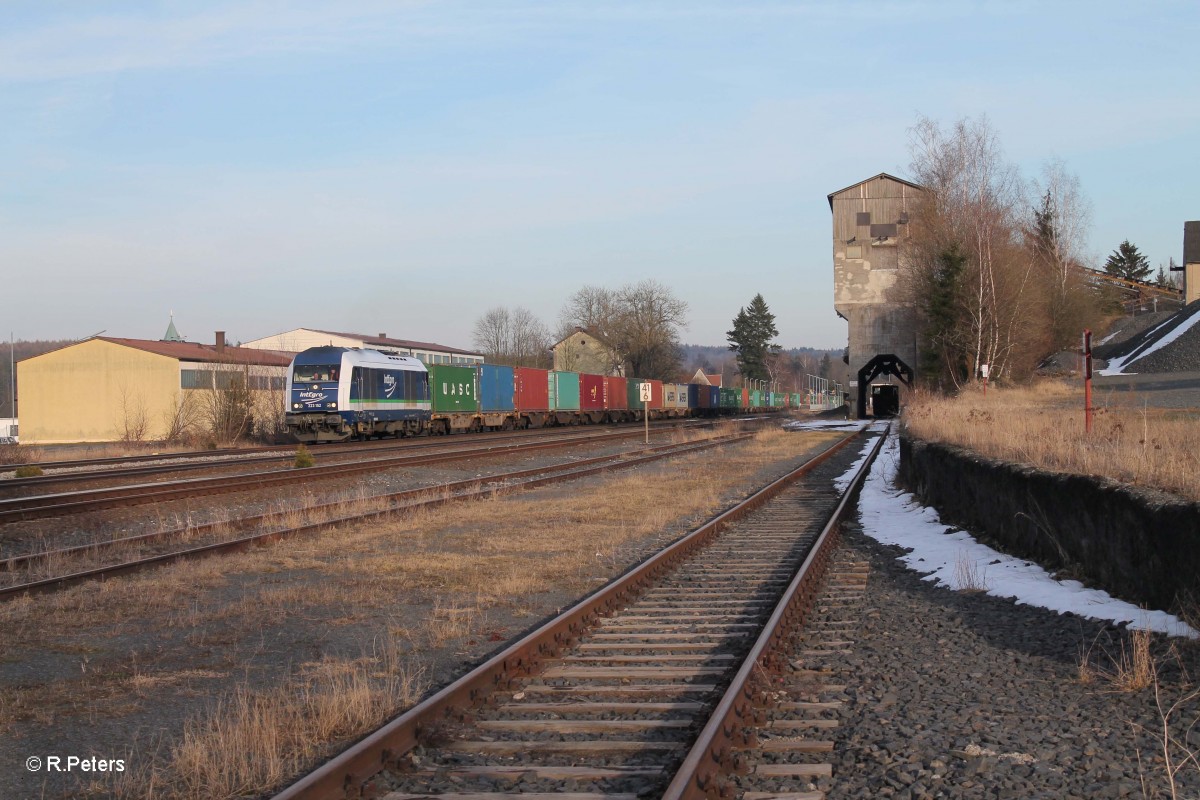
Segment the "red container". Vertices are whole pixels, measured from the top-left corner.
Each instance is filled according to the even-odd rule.
[[[663,382],[659,380],[646,381],[651,384],[652,388],[651,400],[649,404],[650,409],[663,409]]]
[[[517,367],[514,371],[514,402],[516,411],[537,412],[549,411],[548,371],[534,368]]]
[[[627,385],[627,380],[622,377],[604,377],[605,391],[605,409],[610,410],[628,410]]]
[[[605,408],[605,381],[603,376],[581,373],[579,377],[580,387],[580,409],[585,411],[592,410],[601,410]]]
[[[750,408],[750,393],[747,388],[743,388],[742,393],[742,397],[741,408],[746,409]]]

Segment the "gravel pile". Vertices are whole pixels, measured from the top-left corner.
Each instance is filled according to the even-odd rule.
[[[1200,371],[1200,324],[1196,324],[1169,343],[1139,358],[1138,353],[1146,353],[1182,326],[1194,321],[1200,313],[1200,301],[1195,301],[1164,320],[1150,325],[1133,336],[1118,343],[1111,342],[1094,350],[1094,356],[1111,361],[1118,358],[1126,358],[1122,371],[1134,373],[1167,373]],[[1144,315],[1148,317],[1159,315]]]
[[[846,543],[872,563],[862,623],[851,652],[829,665],[848,679],[847,701],[834,754],[833,796],[845,798],[1107,798],[1157,796],[1164,788],[1161,746],[1152,733],[1162,728],[1152,688],[1130,693],[1118,692],[1104,679],[1085,684],[1079,680],[1080,654],[1090,650],[1093,663],[1112,665],[1105,653],[1120,653],[1121,629],[1068,614],[1062,615],[981,594],[962,594],[931,585],[896,561],[900,549],[884,547],[848,529]],[[1168,642],[1158,641],[1159,673],[1166,705],[1185,692],[1178,658],[1167,654]],[[1200,771],[1190,765],[1178,774],[1180,797],[1200,797]],[[1195,643],[1182,646],[1182,659],[1192,676],[1200,675],[1200,654]],[[1195,722],[1200,702],[1193,698],[1176,732]],[[1200,749],[1200,729],[1190,732],[1190,749]]]
[[[1094,352],[1099,352],[1103,347],[1113,351],[1120,345],[1134,337],[1158,325],[1176,313],[1171,311],[1162,311],[1121,318],[1116,321],[1105,336],[1096,338]],[[1105,341],[1102,346],[1098,343],[1101,338]]]

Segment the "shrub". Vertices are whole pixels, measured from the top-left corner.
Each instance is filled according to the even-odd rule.
[[[294,466],[296,468],[305,468],[315,466],[315,459],[311,453],[303,443],[296,448]]]
[[[15,478],[25,478],[41,476],[43,474],[43,470],[38,466],[34,465],[19,466],[15,471]]]

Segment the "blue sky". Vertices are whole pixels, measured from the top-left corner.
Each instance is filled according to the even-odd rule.
[[[127,4],[90,2],[0,3],[0,257],[4,290],[0,328],[22,339],[84,337],[103,329],[111,335],[158,338],[171,312],[189,339],[208,342],[217,328],[242,341],[301,326],[374,332],[469,347],[473,322],[491,306],[525,306],[552,325],[566,297],[584,284],[611,286],[654,277],[691,304],[685,342],[720,345],[739,307],[761,292],[774,312],[784,346],[842,347],[846,328],[833,312],[829,193],[882,171],[908,175],[908,132],[920,114],[945,123],[986,113],[1011,161],[1029,178],[1054,157],[1078,176],[1093,213],[1086,250],[1099,262],[1127,237],[1156,265],[1181,256],[1183,221],[1200,218],[1196,189],[1200,165],[1200,5],[1193,2],[662,2],[277,2]]]

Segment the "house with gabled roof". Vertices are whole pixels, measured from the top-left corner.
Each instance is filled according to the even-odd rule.
[[[183,341],[172,322],[163,340],[152,340],[96,336],[17,362],[22,443],[31,444],[164,439],[184,423],[198,434],[203,427],[204,399],[235,386],[249,388],[252,405],[262,424],[277,405],[281,415],[289,356],[276,352],[226,345],[224,333],[218,331],[212,344]]]
[[[577,326],[572,332],[551,346],[554,370],[578,372],[601,375],[616,376],[624,376],[626,372],[624,360],[615,348],[610,345],[604,338],[585,328]]]

